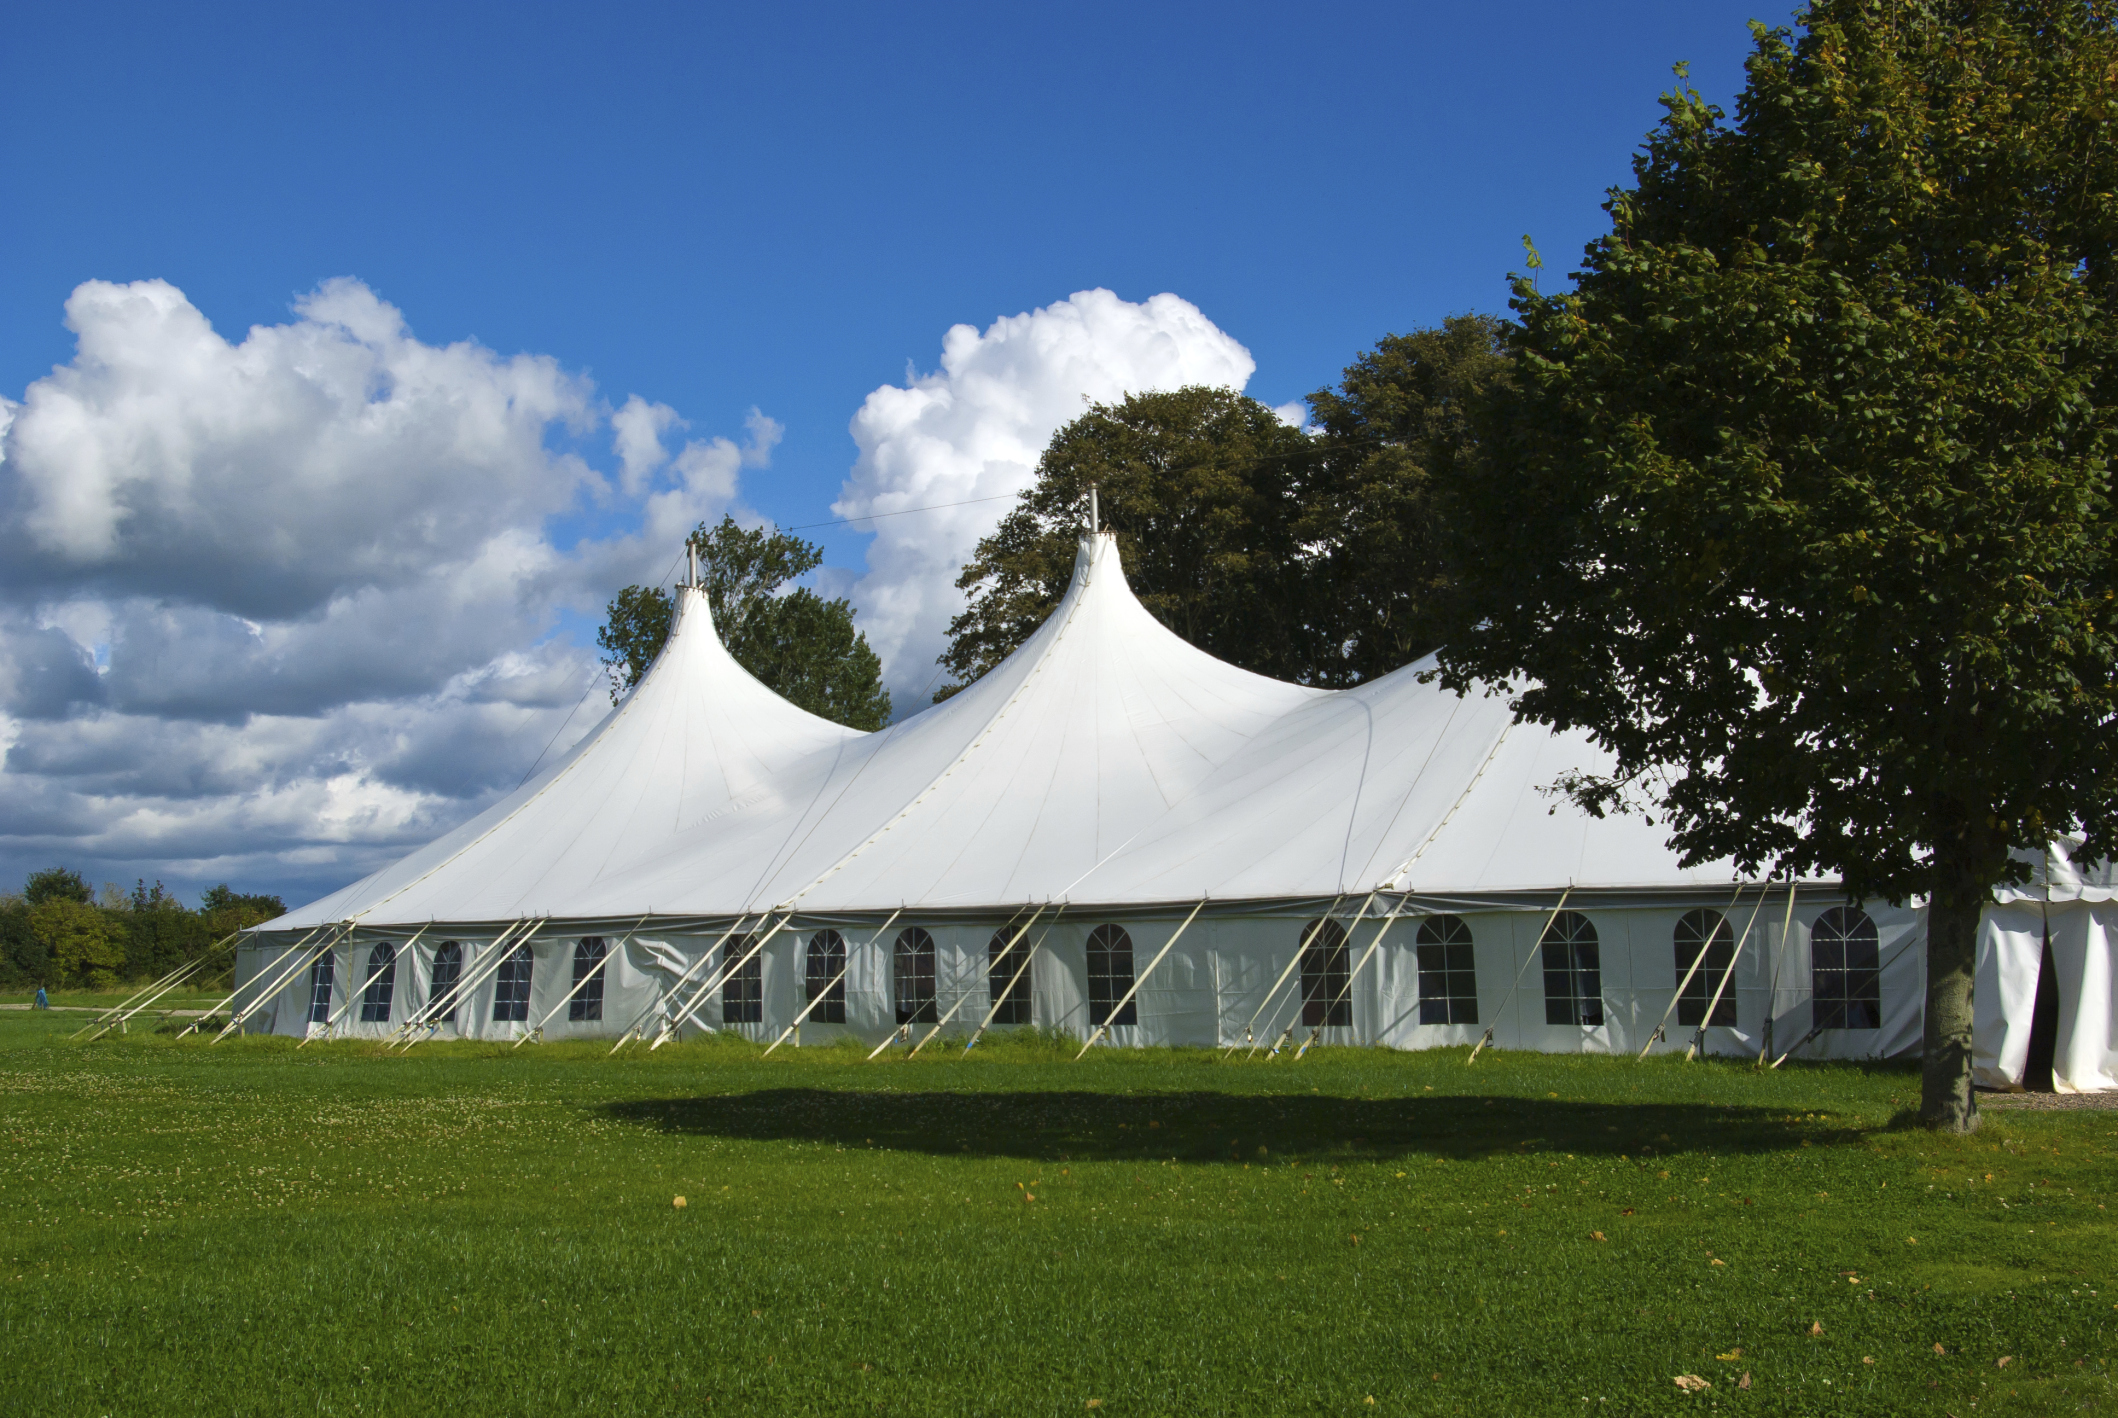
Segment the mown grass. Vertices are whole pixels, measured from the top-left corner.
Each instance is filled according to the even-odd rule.
[[[779,1052],[714,1041],[605,1060],[602,1045],[426,1046],[407,1059],[359,1045],[125,1037],[84,1047],[63,1042],[69,1016],[0,1015],[0,1258],[0,1411],[11,1413],[1186,1413],[2067,1413],[2117,1411],[2118,1250],[2105,1206],[2118,1152],[2118,1113],[1991,1114],[1979,1136],[1944,1140],[1904,1124],[1917,1079],[1897,1069],[1813,1065],[1761,1076],[1740,1065],[1501,1054],[1322,1052],[1301,1063],[1230,1065],[1193,1051],[1103,1052],[1075,1066],[1056,1040],[995,1040],[975,1053],[866,1065],[846,1046]]]

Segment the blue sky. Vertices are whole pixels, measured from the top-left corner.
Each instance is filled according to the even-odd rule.
[[[568,492],[556,463],[507,485],[542,538],[521,574],[570,558],[571,587],[399,687],[289,691],[265,730],[250,718],[241,669],[219,676],[226,700],[118,691],[125,665],[196,660],[183,635],[289,635],[387,596],[379,581],[160,582],[75,549],[9,582],[16,673],[75,676],[75,689],[16,712],[0,806],[40,825],[0,840],[0,889],[49,859],[195,885],[233,874],[300,894],[356,874],[502,791],[558,723],[579,732],[583,656],[540,662],[556,684],[480,700],[481,728],[441,715],[433,745],[493,741],[477,773],[403,768],[350,730],[304,739],[247,783],[236,766],[324,721],[395,704],[429,710],[477,676],[531,685],[522,657],[546,641],[579,648],[611,583],[661,554],[647,504],[697,446],[692,512],[726,505],[795,526],[831,519],[833,505],[913,505],[929,480],[860,483],[852,419],[875,392],[942,366],[944,332],[1014,317],[1101,287],[1150,335],[1167,319],[1132,308],[1169,291],[1211,323],[1188,374],[1254,363],[1246,391],[1277,406],[1318,388],[1375,339],[1465,310],[1501,311],[1528,232],[1557,276],[1605,223],[1598,205],[1655,119],[1678,59],[1709,98],[1726,103],[1740,85],[1750,16],[1784,21],[1778,9],[1694,0],[1583,5],[901,7],[80,5],[18,8],[0,52],[0,109],[10,150],[9,218],[0,224],[0,397],[19,403],[77,354],[65,307],[82,282],[165,282],[232,347],[255,325],[310,331],[296,307],[338,277],[402,314],[411,356],[464,341],[546,362],[572,383],[539,405],[545,447],[575,454],[611,484]],[[378,813],[375,831],[303,832],[295,803],[316,784],[390,776],[422,806]],[[181,788],[83,746],[178,731],[221,734]],[[888,626],[887,583],[861,526],[812,531],[874,624]],[[622,478],[613,412],[631,398],[668,409],[666,450]],[[110,821],[186,794],[224,807],[196,836],[114,833]],[[29,487],[26,418],[0,482],[1,535],[44,536]],[[896,684],[926,680],[936,609],[899,607],[907,638]],[[171,519],[176,556],[241,565],[245,550]],[[441,460],[416,483],[476,499],[484,467]],[[171,629],[170,604],[197,609],[194,630]],[[230,825],[260,819],[283,850]],[[432,745],[411,758],[468,761]]]

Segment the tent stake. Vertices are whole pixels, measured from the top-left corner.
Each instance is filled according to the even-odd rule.
[[[767,1057],[791,1036],[797,1036],[797,1048],[799,1027],[815,1009],[846,976],[849,971],[852,952],[848,950],[848,963],[800,1012],[792,1023],[767,1049],[762,1057]],[[872,948],[875,944],[901,914],[903,909],[900,905],[869,938],[867,947]]]
[[[1203,896],[1184,921],[1170,937],[1145,970],[1137,976],[1132,986],[1111,1010],[1104,1023],[1098,1026],[1075,1059],[1077,1063],[1113,1027],[1111,1021],[1123,1013],[1125,1006],[1131,1002],[1147,979],[1207,903]]]
[[[1503,1016],[1531,961],[1540,958],[1545,934],[1549,932],[1570,895],[1572,886],[1571,880],[1532,946],[1531,950],[1516,975],[1496,1014],[1495,1022],[1488,1026],[1466,1060],[1467,1065],[1474,1063],[1482,1050],[1493,1040],[1499,1018]]]
[[[1717,926],[1709,931],[1707,940],[1702,942],[1694,958],[1679,981],[1664,1014],[1635,1060],[1643,1061],[1655,1042],[1665,1037],[1665,1030],[1670,1018],[1676,1011],[1685,990],[1704,961],[1713,936],[1719,931]],[[1722,916],[1733,910],[1739,902],[1744,883],[1739,882],[1729,904]],[[1761,893],[1760,904],[1764,900]]]
[[[1760,895],[1746,926],[1732,953],[1730,963],[1712,997],[1685,1055],[1686,1063],[1693,1061],[1702,1049],[1708,1028],[1736,967],[1768,894],[1767,887],[1761,887]]]
[[[1779,953],[1774,962],[1762,1035],[1762,1047],[1754,1068],[1764,1068],[1772,1050],[1780,971],[1785,961],[1796,890],[1796,878],[1791,868],[1787,902],[1783,919]]]

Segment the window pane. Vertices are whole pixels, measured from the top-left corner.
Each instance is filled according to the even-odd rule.
[[[586,937],[578,941],[574,952],[571,988],[573,993],[568,1005],[569,1021],[600,1021],[603,1016],[605,972],[603,968],[607,955],[607,943],[603,937]]]
[[[497,971],[492,1019],[495,1023],[527,1021],[534,958],[528,942],[512,947]]]
[[[376,944],[370,951],[367,970],[367,983],[361,1002],[361,1018],[364,1023],[389,1022],[394,989],[396,949],[392,943],[385,941]]]
[[[1478,1019],[1473,936],[1466,922],[1452,914],[1426,917],[1418,930],[1416,952],[1421,1024],[1476,1024]]]
[[[995,1024],[1026,1025],[1032,1020],[1031,976],[1025,966],[1032,948],[1027,932],[1011,948],[1009,944],[1023,927],[1009,926],[995,932],[989,943],[989,999],[996,1003],[992,1019]]]
[[[1734,964],[1733,937],[1731,925],[1719,911],[1699,909],[1685,913],[1678,921],[1673,935],[1676,977],[1683,985],[1677,1004],[1677,1020],[1681,1026],[1696,1027],[1705,1018],[1707,1008],[1718,992],[1721,997],[1714,1010],[1713,1025],[1732,1027],[1737,1023],[1736,1000],[1732,989],[1723,989],[1723,982]]]
[[[1548,1025],[1601,1025],[1604,1016],[1600,990],[1600,950],[1595,928],[1581,912],[1563,911],[1554,916],[1540,941]]]
[[[1123,1008],[1113,1017],[1112,1008],[1134,987],[1133,952],[1129,934],[1120,926],[1105,924],[1090,931],[1087,944],[1087,959],[1090,1021],[1092,1025],[1131,1025],[1137,1023],[1137,1000],[1127,1000]]]
[[[310,977],[310,998],[308,1021],[312,1023],[327,1023],[330,1017],[331,999],[335,982],[335,953],[327,949],[313,962]]]
[[[446,941],[436,948],[431,976],[429,998],[430,1003],[441,1001],[453,992],[461,978],[462,950],[459,941]],[[452,1001],[434,1022],[454,1024],[456,1015],[456,1004]]]
[[[1853,907],[1835,907],[1821,914],[1811,931],[1813,1024],[1820,1029],[1880,1029],[1879,937],[1873,921],[1864,911]]]
[[[1308,922],[1299,936],[1301,953],[1302,1023],[1306,1028],[1321,1025],[1340,1027],[1351,1025],[1351,1003],[1348,989],[1350,964],[1347,931],[1335,921],[1325,919]]]
[[[845,991],[846,947],[843,937],[835,930],[822,930],[811,937],[807,954],[805,969],[805,1002],[814,1005],[808,1017],[816,1022],[844,1024],[845,1020]]]
[[[900,933],[893,950],[893,971],[897,1023],[902,1024],[931,1024],[937,1022],[935,967],[935,945],[930,935],[921,928],[912,928]]]
[[[722,1018],[724,1024],[755,1023],[762,1021],[762,956],[757,935],[747,935],[726,943],[723,949],[723,970],[733,972],[726,975],[721,984]]]

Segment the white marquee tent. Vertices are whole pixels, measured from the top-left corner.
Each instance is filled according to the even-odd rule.
[[[1339,693],[1276,682],[1215,660],[1161,626],[1127,588],[1113,537],[1085,535],[1071,587],[1048,621],[1003,664],[948,701],[872,735],[837,727],[784,702],[745,672],[719,644],[703,592],[681,588],[669,643],[638,687],[564,759],[473,820],[392,866],[260,929],[238,958],[242,1026],[298,1035],[672,1036],[719,1028],[775,1039],[799,1021],[810,1039],[848,1031],[872,1040],[1030,1024],[1130,1044],[1225,1045],[1290,1038],[1421,1047],[1451,1043],[1602,1052],[1658,1047],[1848,1057],[1916,1052],[1924,984],[1920,909],[1847,904],[1833,882],[1738,883],[1725,864],[1685,868],[1645,821],[1590,818],[1548,789],[1560,773],[1602,761],[1587,739],[1514,722],[1500,698],[1463,698],[1421,681],[1423,663]],[[1981,936],[1979,1043],[1982,1082],[2021,1081],[2047,918],[2060,967],[2060,1086],[2112,1087],[2111,933],[2118,887],[2088,883],[2058,854],[2033,890],[1996,903]]]

